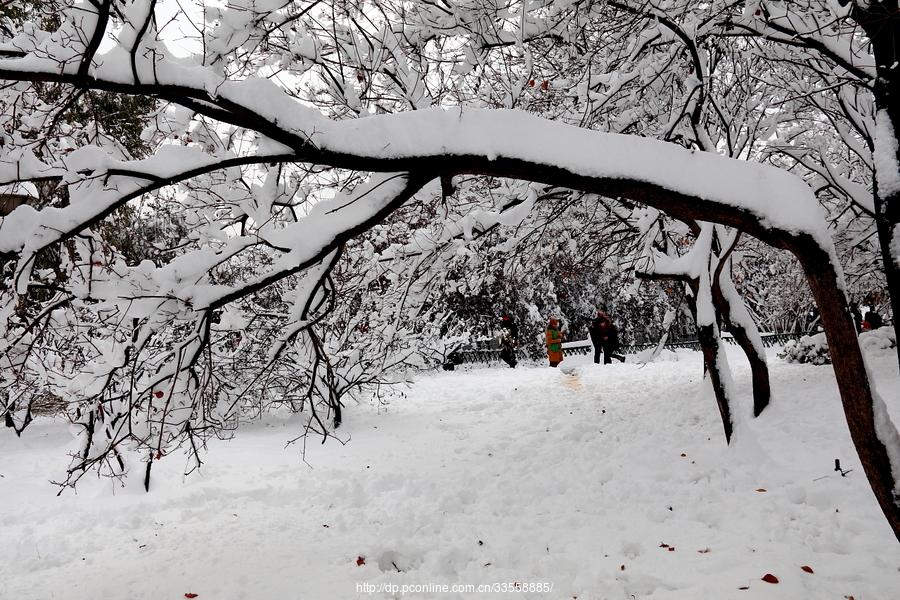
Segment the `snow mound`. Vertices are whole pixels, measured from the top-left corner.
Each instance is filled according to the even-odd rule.
[[[864,352],[869,353],[879,353],[885,351],[893,351],[897,344],[894,330],[890,327],[882,327],[875,330],[864,332],[859,336],[859,343]]]
[[[655,348],[650,348],[640,351],[635,354],[633,359],[629,358],[627,362],[634,362],[640,364],[644,364],[652,362],[674,362],[679,360],[677,353],[671,350],[664,349],[656,356],[654,356]]]
[[[561,372],[567,375],[575,376],[579,374],[580,372],[579,368],[574,365],[561,365],[559,368]]]

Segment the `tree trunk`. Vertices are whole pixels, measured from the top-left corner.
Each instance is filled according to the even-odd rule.
[[[894,479],[886,446],[878,436],[875,420],[873,391],[870,386],[853,319],[847,298],[841,288],[841,279],[830,258],[813,243],[794,246],[794,252],[803,265],[820,313],[831,355],[834,369],[850,434],[866,475],[877,500],[896,536],[900,542],[900,499],[894,491],[897,484]]]
[[[694,295],[687,300],[696,325],[697,334],[704,360],[705,373],[710,379],[722,421],[726,441],[729,445],[733,431],[731,403],[729,393],[729,388],[723,375],[720,336],[715,324],[701,326],[697,318],[696,297],[699,286],[695,280],[688,283]]]
[[[721,339],[720,339],[716,325],[709,325],[697,326],[697,333],[704,359],[706,370],[712,384],[722,422],[727,443],[730,443],[733,430],[731,405],[728,386],[724,375]]]
[[[874,83],[874,96],[879,126],[876,130],[875,151],[875,183],[874,196],[875,218],[893,316],[893,324],[896,336],[900,341],[900,186],[896,183],[900,175],[896,172],[900,163],[900,148],[897,143],[900,130],[900,71],[897,67],[897,62],[900,57],[900,7],[897,0],[883,0],[879,2],[856,3],[852,16],[869,37],[876,64],[877,77]],[[878,183],[893,182],[887,189],[883,189]],[[897,350],[900,365],[900,343]],[[889,135],[893,140],[883,139]]]
[[[728,295],[723,292],[722,285],[734,287],[730,277],[730,268],[721,272],[714,282],[712,288],[713,301],[717,311],[728,325],[728,330],[745,354],[750,365],[751,371],[753,398],[753,414],[757,418],[768,405],[771,397],[770,381],[767,363],[758,330],[750,332],[743,321],[734,317],[736,311],[744,307],[733,307]],[[725,277],[729,278],[727,282],[722,283]]]
[[[342,422],[342,404],[340,400],[337,395],[332,393],[331,398],[330,405],[333,411],[333,425],[335,429],[339,428]]]

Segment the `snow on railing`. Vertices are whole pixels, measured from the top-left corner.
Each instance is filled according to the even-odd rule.
[[[453,353],[457,357],[456,364],[500,362],[500,350],[496,348],[483,347],[466,350],[460,350]],[[761,338],[765,347],[771,347],[783,345],[788,341],[797,339],[808,334],[801,332],[794,333],[762,333]],[[591,353],[593,346],[589,339],[563,342],[562,346],[565,353],[572,355],[586,355]],[[700,342],[694,338],[689,340],[672,341],[665,344],[663,348],[671,350],[680,349],[700,350]],[[622,344],[620,351],[625,354],[635,354],[643,350],[655,347],[657,343]],[[521,348],[517,353],[519,359],[531,359],[538,360],[544,358],[544,352],[531,353]],[[731,334],[723,332],[722,339],[729,344],[737,344]]]

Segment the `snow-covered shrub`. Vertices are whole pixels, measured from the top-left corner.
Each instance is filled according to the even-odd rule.
[[[893,350],[897,345],[895,333],[893,327],[882,327],[878,329],[861,333],[859,337],[859,343],[864,352],[878,352],[882,351]]]
[[[831,359],[827,343],[824,332],[810,336],[804,336],[798,340],[791,340],[786,343],[782,351],[778,353],[779,357],[791,363],[810,363],[816,365],[831,364]]]

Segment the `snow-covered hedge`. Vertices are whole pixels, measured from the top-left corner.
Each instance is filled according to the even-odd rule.
[[[788,362],[797,363],[809,363],[817,365],[828,364],[832,363],[824,332],[810,336],[805,336],[797,340],[792,340],[786,343],[782,351],[777,354]],[[882,327],[876,330],[864,332],[859,335],[859,342],[862,349],[867,354],[893,350],[896,346],[896,337],[892,327]]]
[[[864,352],[877,352],[894,349],[897,345],[894,327],[886,326],[875,330],[864,332],[859,336],[860,345]]]
[[[786,343],[782,351],[778,353],[778,356],[791,363],[809,363],[817,365],[831,364],[831,359],[824,332],[810,336],[804,336],[798,340],[791,340]]]

